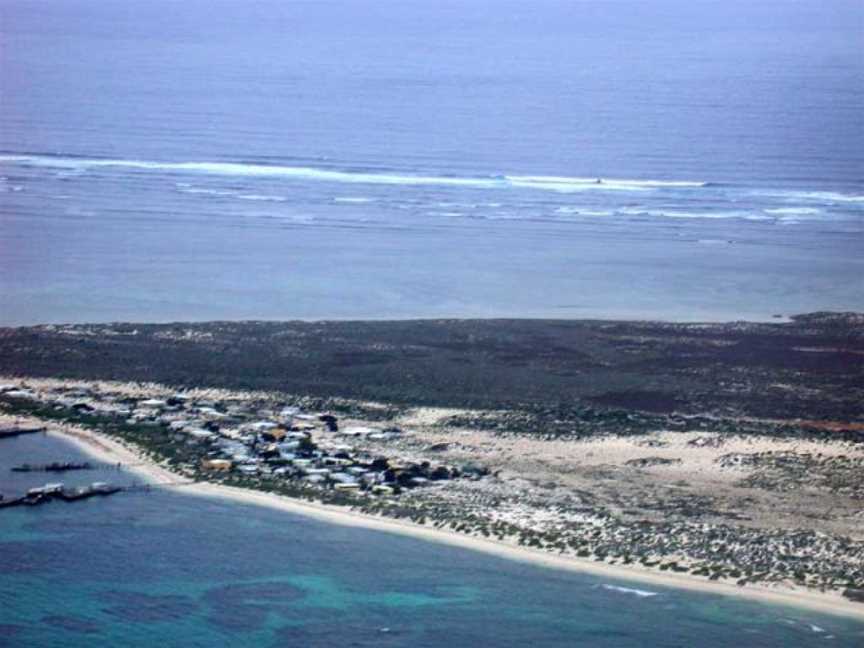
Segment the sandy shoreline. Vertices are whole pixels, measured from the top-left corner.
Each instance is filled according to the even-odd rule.
[[[325,522],[405,535],[424,540],[446,544],[545,567],[585,573],[665,587],[694,590],[719,595],[743,597],[768,604],[791,606],[828,614],[839,615],[864,620],[864,605],[846,600],[838,593],[822,593],[797,589],[786,591],[750,585],[742,588],[730,583],[712,582],[680,574],[662,573],[641,568],[607,564],[566,556],[558,556],[542,551],[494,540],[474,537],[394,519],[367,515],[337,507],[295,500],[274,494],[203,482],[192,482],[145,458],[134,448],[95,432],[78,428],[59,429],[55,426],[48,432],[60,436],[94,458],[105,462],[129,464],[129,470],[151,484],[168,483],[177,484],[185,494],[206,497],[219,497],[242,503],[267,507],[320,520]]]

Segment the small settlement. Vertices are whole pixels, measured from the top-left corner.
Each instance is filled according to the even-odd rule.
[[[704,428],[686,420],[691,429],[646,429],[642,433],[553,440],[521,431],[525,418],[511,411],[402,411],[390,404],[204,388],[180,391],[160,385],[32,379],[0,387],[1,420],[18,421],[29,434],[58,425],[73,433],[76,427],[91,429],[131,446],[144,457],[187,479],[163,487],[185,486],[191,478],[333,505],[348,506],[360,513],[403,520],[575,557],[746,585],[753,583],[837,591],[852,600],[864,600],[864,541],[860,536],[861,468],[864,460],[859,441],[796,438],[792,446],[787,431],[767,425],[744,434],[739,429]],[[45,497],[63,499],[57,484],[48,484]],[[484,416],[501,427],[482,426]],[[37,492],[28,494],[32,501],[45,499]]]
[[[135,427],[146,426],[154,433],[158,431],[169,436],[172,443],[182,447],[185,463],[178,466],[184,474],[218,480],[221,474],[295,483],[319,489],[351,492],[370,496],[399,494],[403,491],[457,478],[479,479],[487,471],[472,464],[460,467],[413,460],[387,453],[387,442],[406,434],[401,428],[343,424],[335,414],[305,411],[296,406],[238,399],[201,399],[178,393],[162,398],[134,398],[127,395],[104,394],[89,386],[32,391],[15,387],[0,387],[3,397],[38,401],[58,411],[74,412],[81,419],[113,419]],[[363,440],[364,449],[358,449],[354,442]]]

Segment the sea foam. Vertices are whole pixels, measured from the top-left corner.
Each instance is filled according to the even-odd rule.
[[[365,197],[334,197],[332,201],[338,203],[357,204],[363,204],[373,202],[374,199]]]
[[[608,590],[628,594],[632,594],[642,598],[657,596],[659,593],[650,591],[624,587],[607,584],[602,584],[601,587]]]
[[[607,179],[576,177],[547,176],[504,176],[514,187],[548,190],[560,192],[595,191],[648,191],[665,188],[695,188],[707,186],[705,182],[677,181],[649,180]]]
[[[782,190],[761,190],[752,193],[756,195],[783,198],[788,200],[805,201],[814,201],[826,203],[860,203],[864,204],[864,195],[856,194],[843,193],[835,191],[814,191]]]
[[[559,192],[591,190],[612,191],[648,191],[665,188],[696,188],[706,186],[705,182],[649,180],[604,179],[600,182],[592,178],[553,176],[523,176],[465,177],[337,170],[300,166],[267,165],[226,162],[167,162],[127,159],[110,159],[64,156],[34,155],[8,155],[0,155],[0,162],[35,167],[84,170],[109,168],[176,173],[192,173],[234,177],[265,177],[341,183],[417,186],[448,186],[481,189],[519,188]]]
[[[788,208],[784,208],[764,209],[765,213],[781,216],[788,215],[814,215],[822,213],[822,210],[817,208],[805,207],[790,207]]]
[[[517,180],[527,182],[558,184],[587,184],[592,186],[615,185],[641,186],[648,187],[660,187],[664,186],[677,187],[697,187],[706,186],[706,182],[682,181],[606,179],[599,178],[552,176],[506,176],[513,181]]]
[[[618,214],[637,216],[646,216],[663,217],[681,219],[741,219],[759,221],[773,220],[771,217],[761,214],[738,210],[724,211],[689,211],[669,209],[661,209],[641,207],[623,207],[618,210]]]
[[[179,192],[187,194],[208,196],[233,198],[241,200],[259,201],[266,202],[283,202],[288,201],[286,197],[277,195],[257,194],[244,193],[234,190],[213,189],[196,187],[187,183],[176,183],[176,187]]]

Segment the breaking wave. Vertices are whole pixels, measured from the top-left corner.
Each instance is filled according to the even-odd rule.
[[[787,208],[764,209],[765,213],[781,216],[790,215],[813,215],[822,213],[822,210],[816,208],[802,207],[791,207]]]
[[[555,209],[555,213],[560,214],[567,214],[585,216],[610,216],[614,214],[614,212],[609,210],[602,210],[588,209],[577,207],[564,206]]]
[[[374,200],[373,198],[361,197],[334,197],[332,201],[336,203],[359,204],[363,204],[373,202]]]
[[[618,210],[618,213],[627,215],[638,216],[645,216],[662,217],[682,219],[739,219],[759,221],[767,221],[774,220],[772,217],[761,214],[741,210],[727,211],[689,211],[635,207],[625,207]]]
[[[589,190],[632,191],[647,191],[663,188],[693,188],[704,187],[709,183],[703,182],[678,181],[609,179],[576,177],[545,176],[504,176],[513,186],[549,190],[560,192],[569,192]]]
[[[210,196],[234,198],[235,199],[268,202],[285,202],[288,198],[276,195],[254,194],[245,193],[238,191],[203,188],[195,187],[186,183],[177,183],[176,186],[181,193]]]
[[[288,199],[282,196],[274,195],[252,194],[236,194],[236,198],[244,200],[258,201],[271,202],[284,202]]]
[[[36,167],[79,170],[110,168],[201,174],[235,177],[281,178],[342,183],[415,186],[449,186],[482,189],[522,188],[558,192],[570,192],[590,190],[611,191],[648,191],[666,188],[695,188],[707,186],[704,182],[649,180],[604,179],[554,176],[499,175],[492,177],[464,177],[336,170],[301,166],[290,166],[221,162],[163,162],[140,160],[88,158],[82,157],[38,155],[7,155],[0,155],[0,162]]]
[[[222,196],[234,196],[236,192],[228,190],[219,190],[194,187],[180,183],[177,186],[178,190],[182,193],[197,195]]]
[[[856,194],[849,194],[832,191],[798,191],[762,190],[762,191],[753,192],[757,195],[782,198],[790,200],[809,201],[814,201],[832,203],[864,203],[864,195]]]
[[[601,587],[608,590],[628,594],[632,594],[642,598],[656,596],[660,593],[650,591],[637,589],[618,586],[607,584],[603,584]]]

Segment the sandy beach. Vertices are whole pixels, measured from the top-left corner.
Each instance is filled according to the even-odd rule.
[[[673,573],[662,573],[643,568],[608,564],[566,556],[561,556],[505,542],[476,537],[399,520],[363,514],[337,507],[300,501],[277,495],[204,482],[193,482],[147,459],[135,448],[101,434],[78,427],[54,424],[49,427],[49,433],[58,435],[95,459],[111,463],[121,463],[151,485],[169,484],[187,494],[202,497],[219,497],[246,504],[261,506],[310,517],[329,523],[366,528],[377,531],[401,534],[432,542],[437,542],[550,568],[581,572],[609,578],[631,580],[650,585],[695,590],[718,595],[743,597],[769,604],[794,606],[824,613],[864,619],[864,606],[843,598],[837,593],[826,593],[798,588],[779,589],[750,584],[744,587]],[[12,423],[11,417],[5,417],[4,423]],[[24,423],[19,417],[15,422]]]

